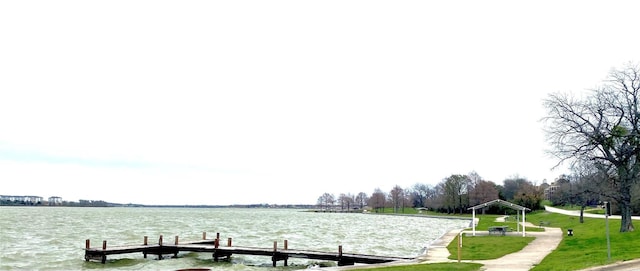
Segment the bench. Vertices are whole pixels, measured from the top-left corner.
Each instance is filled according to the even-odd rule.
[[[488,232],[489,230],[489,235],[492,235],[493,233],[500,234],[503,236],[505,236],[508,229],[508,226],[491,226],[493,227],[489,227]]]

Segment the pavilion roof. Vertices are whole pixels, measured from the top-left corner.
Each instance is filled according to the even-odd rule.
[[[474,210],[484,208],[490,206],[490,205],[499,204],[503,206],[511,208],[519,211],[524,210],[530,211],[531,209],[506,201],[498,199],[487,202],[468,208],[468,210]]]

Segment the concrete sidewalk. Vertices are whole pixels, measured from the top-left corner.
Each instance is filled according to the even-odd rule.
[[[557,213],[572,216],[580,216],[580,211],[578,210],[566,210],[545,205],[545,210],[549,212]],[[602,214],[594,214],[585,212],[583,215],[585,217],[596,218],[600,218],[604,219],[606,217]],[[609,219],[621,219],[621,215],[611,215],[610,214]],[[634,220],[640,220],[640,216],[632,216],[631,219]]]
[[[534,265],[539,263],[552,251],[556,248],[562,239],[563,232],[558,228],[545,227],[545,232],[528,232],[526,236],[532,236],[537,237],[532,242],[520,251],[506,255],[500,258],[491,260],[463,261],[484,264],[482,270],[493,271],[519,271],[530,270]],[[451,255],[445,247],[454,240],[461,230],[454,230],[444,235],[430,246],[425,256],[419,259],[426,263],[449,262],[458,262],[447,258]],[[477,234],[488,234],[488,232],[476,231]],[[527,223],[529,227],[535,227],[537,226]],[[472,234],[468,231],[463,232],[467,234]]]

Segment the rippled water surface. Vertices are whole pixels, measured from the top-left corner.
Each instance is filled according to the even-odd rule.
[[[469,221],[414,217],[365,214],[318,213],[287,209],[224,209],[202,208],[83,208],[61,207],[0,207],[0,270],[7,270],[174,270],[184,268],[209,268],[213,270],[235,270],[239,271],[303,269],[319,263],[312,260],[290,258],[288,267],[271,267],[270,257],[234,255],[231,261],[214,263],[209,253],[181,253],[177,259],[156,260],[152,255],[145,259],[139,253],[109,256],[106,264],[84,261],[85,240],[90,239],[93,247],[102,246],[102,240],[107,240],[108,246],[132,244],[141,244],[144,236],[149,236],[149,243],[157,243],[160,235],[170,244],[177,235],[183,242],[202,239],[202,233],[206,231],[208,239],[215,238],[216,233],[220,233],[221,239],[233,238],[234,246],[272,247],[275,240],[281,248],[284,240],[288,240],[289,249],[306,249],[335,252],[341,244],[345,253],[358,253],[391,256],[413,257],[420,255],[428,244],[450,230],[468,226]]]

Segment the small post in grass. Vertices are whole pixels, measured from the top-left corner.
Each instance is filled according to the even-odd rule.
[[[459,234],[458,243],[458,256],[457,254],[458,258],[456,259],[458,259],[458,263],[462,262],[461,261],[461,256],[462,240],[463,233],[462,230]]]
[[[606,228],[607,248],[607,253],[609,263],[611,260],[611,251],[610,242],[609,225],[608,218],[610,214],[611,210],[610,211],[611,205],[610,207],[610,202],[604,202],[605,204],[605,218]]]

